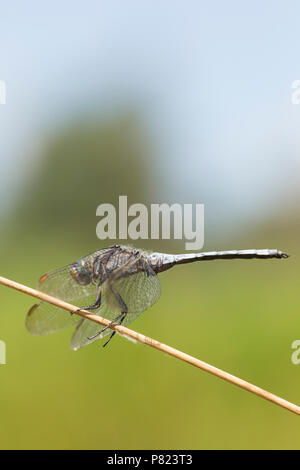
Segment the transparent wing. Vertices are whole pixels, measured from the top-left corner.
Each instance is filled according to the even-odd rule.
[[[70,271],[72,264],[56,270],[42,276],[39,281],[37,289],[67,302],[73,303],[79,307],[93,304],[97,295],[97,286],[92,283],[85,285],[80,285],[72,276]],[[29,311],[26,318],[26,326],[30,333],[36,335],[43,335],[55,332],[71,326],[80,320],[78,316],[72,315],[64,310],[54,306],[46,302],[42,302],[34,305]],[[84,260],[91,260],[101,252],[99,251],[85,257]]]
[[[160,282],[158,277],[150,267],[148,267],[148,272],[144,271],[133,274],[128,273],[125,266],[122,273],[121,269],[116,276],[112,276],[106,283],[111,284],[107,290],[107,301],[110,306],[117,309],[119,305],[118,298],[119,294],[127,306],[128,313],[141,313],[157,302],[160,296],[161,290]]]
[[[44,335],[56,332],[63,329],[69,327],[78,322],[79,319],[77,315],[70,316],[72,315],[70,313],[49,304],[45,302],[41,302],[40,304],[36,304],[31,308],[27,314],[26,320],[25,324],[29,332],[34,335]]]
[[[161,290],[160,282],[157,276],[154,272],[148,271],[150,273],[142,272],[124,277],[120,277],[117,281],[109,280],[105,282],[102,289],[101,306],[97,314],[109,320],[114,320],[123,311],[122,307],[118,301],[115,292],[119,294],[128,307],[128,313],[121,325],[127,326],[144,311],[155,303],[159,299]],[[112,330],[110,329],[105,330],[101,335],[89,340],[89,338],[97,334],[101,329],[101,325],[83,318],[83,320],[78,323],[71,340],[71,349],[76,350],[95,341],[111,334]],[[111,288],[112,283],[113,291]]]

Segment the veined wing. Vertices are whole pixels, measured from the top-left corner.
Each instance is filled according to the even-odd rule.
[[[126,305],[129,313],[141,313],[157,302],[160,296],[161,290],[160,282],[157,275],[150,266],[149,266],[147,271],[141,271],[130,275],[130,265],[127,270],[126,264],[124,267],[119,268],[117,274],[113,273],[107,282],[110,287],[107,291],[107,301],[111,308],[115,307],[116,309],[119,304],[115,293],[119,294],[122,298]]]
[[[128,307],[128,313],[121,325],[128,326],[134,320],[144,311],[155,303],[159,298],[161,290],[160,282],[156,274],[149,269],[149,274],[143,271],[126,277],[121,277],[117,280],[110,279],[105,282],[102,288],[101,305],[100,309],[97,314],[109,320],[113,320],[122,312],[122,308],[116,298],[114,293],[111,288],[111,282],[115,292],[119,294]],[[76,350],[106,336],[111,334],[112,330],[108,328],[100,335],[92,339],[88,339],[97,334],[101,329],[101,325],[86,319],[82,319],[77,325],[71,340],[71,349]]]
[[[112,330],[109,328],[99,335],[93,338],[103,327],[99,324],[91,321],[87,319],[82,318],[77,324],[71,339],[71,349],[75,351],[100,339],[102,339],[112,333]],[[127,326],[136,319],[139,315],[139,313],[135,314],[127,314],[126,317],[122,323],[123,326]],[[117,316],[116,312],[111,313],[107,312],[101,313],[101,316],[109,320],[113,320]]]
[[[37,289],[48,294],[80,307],[93,304],[96,298],[97,292],[97,286],[91,282],[86,285],[81,285],[72,277],[71,270],[75,263],[62,267],[42,276],[39,281]],[[26,318],[26,327],[33,335],[43,335],[55,332],[66,328],[80,321],[77,315],[72,315],[64,310],[54,306],[46,302],[42,302],[34,305],[29,311]],[[82,261],[91,262],[93,258],[105,250],[101,250],[82,258]]]

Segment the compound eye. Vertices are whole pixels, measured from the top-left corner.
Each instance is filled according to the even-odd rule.
[[[93,272],[92,269],[92,265],[88,262],[82,261],[84,260],[80,260],[76,263],[74,263],[70,269],[70,273],[76,282],[81,285],[88,285],[92,280],[92,276]]]

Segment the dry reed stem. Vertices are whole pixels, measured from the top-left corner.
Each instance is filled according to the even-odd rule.
[[[269,392],[246,381],[213,366],[183,352],[123,326],[112,324],[110,328],[117,331],[119,334],[124,335],[136,341],[140,342],[167,354],[190,364],[220,378],[271,402],[296,414],[300,415],[300,407],[284,399]],[[6,286],[54,305],[70,312],[76,311],[77,307],[61,300],[44,293],[0,276],[0,284]],[[82,310],[75,313],[82,317],[104,326],[108,325],[110,321],[92,313]]]

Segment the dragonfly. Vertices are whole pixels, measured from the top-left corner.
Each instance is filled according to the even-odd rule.
[[[98,324],[87,319],[69,313],[62,309],[43,301],[32,306],[26,316],[26,328],[34,335],[43,335],[56,332],[75,325],[74,332],[71,341],[71,349],[76,350],[101,338],[110,336],[103,346],[106,346],[116,333],[108,327],[114,324],[127,326],[143,312],[156,303],[160,297],[161,289],[158,275],[163,272],[177,265],[201,261],[224,259],[255,259],[286,258],[290,255],[275,249],[259,249],[203,252],[184,254],[168,254],[137,249],[129,246],[115,245],[96,251],[68,265],[50,272],[40,277],[37,288],[41,291],[77,306],[79,310],[84,309],[110,320],[109,325],[100,329]]]

